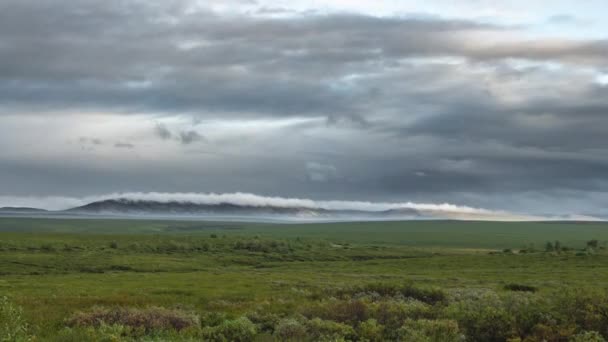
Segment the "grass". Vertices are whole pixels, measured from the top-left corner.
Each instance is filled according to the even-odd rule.
[[[205,322],[211,313],[226,315],[225,328],[220,325],[200,332],[214,336],[241,328],[244,334],[251,334],[249,323],[239,317],[258,311],[284,313],[297,311],[331,297],[344,300],[359,293],[387,293],[391,296],[410,297],[417,293],[431,293],[416,288],[451,290],[488,290],[507,295],[552,296],[568,289],[608,290],[608,254],[602,248],[608,240],[608,225],[601,223],[497,223],[444,221],[307,224],[281,224],[163,221],[0,218],[0,293],[22,308],[32,334],[43,340],[57,337],[79,313],[138,312],[151,308],[191,312]],[[280,329],[332,329],[328,323],[314,321],[285,321]],[[565,252],[543,252],[544,243],[557,240],[573,250]],[[404,331],[420,325],[453,327],[450,320],[434,322],[410,321]],[[586,241],[598,239],[598,248],[586,251]],[[374,288],[379,282],[389,289]],[[374,330],[373,322],[362,326]],[[529,253],[519,253],[524,247]]]
[[[447,221],[408,221],[300,224],[281,224],[230,222],[192,221],[158,221],[111,219],[55,219],[33,218],[0,218],[0,232],[57,233],[71,234],[144,235],[205,236],[212,234],[222,235],[253,236],[259,235],[285,239],[296,238],[319,239],[341,243],[373,245],[394,245],[415,247],[466,248],[494,249],[519,248],[533,244],[538,248],[543,248],[547,241],[559,240],[564,246],[579,246],[594,238],[602,242],[608,241],[608,223],[600,222],[485,222]],[[60,240],[68,237],[59,235]]]

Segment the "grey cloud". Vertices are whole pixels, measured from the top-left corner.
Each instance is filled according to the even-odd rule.
[[[130,149],[136,148],[134,147],[136,146],[130,143],[120,142],[116,142],[114,145],[115,148],[119,148]]]
[[[88,137],[79,137],[78,139],[78,143],[80,146],[81,150],[90,152],[96,150],[96,148],[104,144],[102,140],[98,138]]]
[[[315,162],[306,162],[306,169],[309,180],[313,182],[326,182],[336,178],[338,175],[337,169],[334,165]]]
[[[572,15],[566,14],[557,14],[552,16],[551,16],[547,19],[547,23],[554,25],[575,25],[580,26],[591,25],[592,23]]]
[[[142,143],[132,136],[138,151],[164,142],[164,155],[139,163],[117,162],[98,155],[104,166],[93,167],[91,159],[66,163],[26,154],[19,161],[0,156],[0,175],[3,191],[59,193],[69,188],[84,192],[131,191],[243,191],[273,195],[321,198],[384,198],[457,203],[484,206],[490,200],[497,207],[527,210],[527,204],[552,195],[575,202],[578,197],[600,209],[608,196],[586,194],[608,192],[606,132],[608,125],[608,88],[593,83],[594,72],[607,69],[608,40],[527,39],[524,27],[504,27],[461,20],[372,17],[346,14],[298,15],[277,19],[240,15],[222,15],[208,11],[193,12],[188,2],[70,0],[59,3],[49,0],[9,0],[0,2],[0,112],[50,116],[60,112],[112,112],[118,116],[145,113],[160,123],[143,127],[156,141]],[[303,124],[262,126],[226,133],[204,131],[204,137],[194,129],[206,119],[227,124],[258,120],[277,123],[281,119],[307,119]],[[184,126],[158,117],[177,115],[194,118]],[[196,148],[189,145],[204,140],[205,153],[180,155]],[[118,141],[125,135],[101,138],[125,149],[131,144]],[[13,132],[1,132],[0,139],[5,145]],[[95,145],[95,138],[85,137],[81,144]],[[547,62],[562,64],[553,70]]]
[[[155,127],[154,131],[157,136],[163,140],[167,140],[172,138],[172,134],[170,130],[165,125],[161,123],[157,123]]]
[[[358,93],[339,85],[344,78],[357,73],[384,73],[404,58],[457,56],[479,61],[521,58],[579,63],[605,64],[608,45],[606,41],[503,40],[501,34],[513,29],[468,21],[425,18],[378,18],[346,14],[298,16],[294,18],[275,19],[240,16],[224,16],[203,10],[193,13],[187,1],[167,3],[129,1],[104,4],[88,0],[71,0],[58,6],[54,1],[8,0],[0,10],[0,100],[10,105],[40,108],[99,108],[128,111],[179,112],[212,115],[228,112],[235,116],[324,116],[335,122],[343,118],[360,121],[367,113],[367,102],[374,100],[372,93]],[[498,38],[470,45],[468,35],[475,32],[493,33]]]
[[[87,144],[98,145],[102,145],[103,143],[102,139],[96,138],[85,137],[81,137],[77,140],[82,144]]]
[[[204,137],[197,132],[192,130],[188,131],[184,131],[180,132],[179,137],[180,142],[185,145],[186,145],[199,141],[204,140]]]

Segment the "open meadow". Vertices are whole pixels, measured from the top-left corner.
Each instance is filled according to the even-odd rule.
[[[608,223],[515,223],[427,221],[303,224],[269,224],[265,223],[15,218],[0,218],[0,341],[126,341],[135,340],[158,341],[499,341],[601,341],[608,336]]]

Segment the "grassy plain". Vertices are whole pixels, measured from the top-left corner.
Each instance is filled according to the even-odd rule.
[[[23,319],[28,325],[28,334],[38,340],[78,340],[65,330],[74,314],[97,307],[145,308],[152,307],[175,308],[195,313],[202,321],[201,326],[214,326],[213,315],[221,315],[226,320],[248,317],[256,326],[255,340],[285,340],[320,340],[305,334],[286,335],[282,333],[292,316],[311,334],[312,319],[317,317],[353,327],[356,332],[332,340],[366,340],[364,322],[334,317],[319,308],[335,299],[351,303],[358,295],[368,307],[366,317],[389,329],[390,325],[370,312],[380,299],[366,298],[370,293],[384,292],[376,286],[400,287],[406,285],[420,289],[444,291],[447,297],[459,291],[483,291],[497,296],[510,295],[509,284],[530,286],[532,299],[552,298],[573,290],[603,293],[608,289],[608,254],[604,249],[608,236],[608,223],[510,223],[438,221],[299,224],[123,220],[0,218],[0,294],[23,309]],[[534,338],[559,341],[596,330],[593,325],[578,325],[563,339],[556,338],[562,323],[555,323],[555,332],[538,333],[538,324],[550,326],[546,321],[532,322],[529,327],[512,326],[502,335],[489,338],[472,323],[450,309],[453,303],[448,301],[444,306],[431,305],[428,315],[411,314],[411,319],[450,319],[460,324],[459,332],[472,341]],[[404,335],[394,340],[437,341],[448,337]],[[221,340],[218,333],[206,332],[187,335],[193,339]],[[369,286],[373,289],[354,291],[344,299],[334,291]],[[545,242],[558,240],[563,248],[558,251],[545,251]],[[277,316],[273,326],[266,327],[268,318],[255,320],[261,312]],[[146,334],[123,333],[117,335],[142,339]],[[394,339],[385,330],[376,340]],[[587,248],[587,241],[598,240],[596,248]],[[228,333],[224,333],[225,340],[239,340]]]

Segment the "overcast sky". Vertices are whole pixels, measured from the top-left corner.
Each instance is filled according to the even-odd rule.
[[[3,198],[53,196],[83,197],[118,192],[245,192],[264,195],[318,199],[445,203],[534,214],[538,213],[608,215],[608,21],[606,0],[525,0],[503,1],[477,0],[334,0],[312,1],[222,0],[202,1],[110,0],[1,0],[0,5],[0,194]]]

